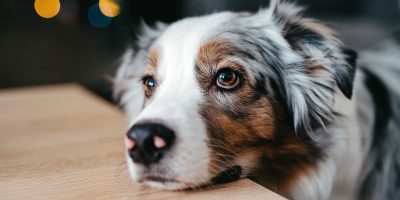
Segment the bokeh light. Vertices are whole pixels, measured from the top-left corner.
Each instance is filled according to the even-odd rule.
[[[118,1],[119,0],[99,0],[99,6],[101,11],[105,16],[110,17],[115,17],[119,15],[120,11],[120,5]]]
[[[59,13],[60,9],[60,1],[58,0],[35,0],[34,5],[35,10],[39,16],[43,17],[44,18],[51,18],[55,16]]]
[[[94,3],[89,9],[88,14],[88,19],[91,25],[97,28],[104,28],[111,24],[112,18],[106,16],[102,14],[101,10],[100,12],[99,4],[98,3]]]

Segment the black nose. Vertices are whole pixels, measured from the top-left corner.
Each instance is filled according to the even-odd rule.
[[[140,163],[149,166],[150,164],[158,162],[162,158],[165,153],[172,145],[175,139],[175,135],[173,131],[167,127],[161,124],[151,123],[141,124],[135,125],[128,131],[127,136],[128,143],[131,145],[127,146],[130,156],[135,163]]]

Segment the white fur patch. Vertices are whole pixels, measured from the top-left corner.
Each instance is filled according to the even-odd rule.
[[[230,13],[222,13],[199,18],[189,18],[175,23],[168,27],[158,39],[153,43],[160,51],[156,75],[158,86],[154,94],[144,103],[143,87],[139,79],[142,66],[136,66],[144,63],[140,55],[136,55],[136,59],[129,61],[128,57],[133,55],[128,51],[117,77],[121,77],[127,74],[127,68],[136,68],[136,71],[129,71],[132,78],[125,82],[128,88],[121,100],[130,119],[130,125],[144,121],[156,121],[162,123],[175,131],[176,140],[172,148],[157,165],[149,168],[134,164],[128,157],[129,171],[135,180],[140,180],[143,173],[161,173],[166,176],[177,180],[181,183],[162,183],[151,181],[145,183],[155,187],[174,189],[197,186],[209,182],[214,174],[209,174],[209,151],[207,145],[207,133],[205,125],[198,111],[203,100],[201,91],[195,75],[195,59],[203,42],[209,36],[209,32],[217,29],[220,24],[234,16]]]
[[[293,189],[291,193],[291,198],[296,199],[319,200],[325,200],[329,199],[331,192],[332,186],[336,172],[336,168],[334,162],[331,160],[326,160],[319,163],[317,170],[311,172],[305,176],[302,176],[298,181],[296,185]]]

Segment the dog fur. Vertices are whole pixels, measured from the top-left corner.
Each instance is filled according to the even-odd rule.
[[[150,167],[136,164],[127,156],[130,173],[135,180],[157,188],[172,189],[196,188],[211,183],[212,179],[225,170],[238,165],[241,169],[240,177],[248,177],[290,199],[394,199],[400,195],[400,105],[399,54],[390,56],[384,50],[361,53],[359,65],[356,61],[357,54],[345,47],[332,30],[319,21],[302,16],[303,9],[295,4],[279,1],[271,1],[270,7],[255,13],[242,13],[224,12],[198,17],[187,18],[168,25],[159,23],[153,28],[144,25],[138,41],[127,50],[117,73],[114,93],[130,120],[130,125],[146,122],[159,122],[175,131],[177,140],[162,160]],[[236,72],[240,80],[239,86],[233,90],[222,90],[215,85],[215,76],[219,69],[228,67]],[[142,77],[152,76],[157,82],[157,89],[147,96]],[[146,173],[174,181],[168,182],[145,180]],[[399,52],[399,48],[394,44],[388,52]]]

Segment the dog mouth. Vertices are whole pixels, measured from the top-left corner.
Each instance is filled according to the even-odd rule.
[[[187,188],[191,188],[191,184],[180,181],[176,179],[162,176],[158,176],[148,175],[138,180],[138,182],[149,186],[153,188],[163,189],[168,190],[179,190]]]
[[[142,183],[148,181],[146,182],[151,182],[168,183],[180,183],[182,182],[175,179],[159,176],[154,176],[148,175],[150,176],[146,176],[142,178],[137,182]]]
[[[197,184],[189,182],[179,180],[172,178],[162,176],[148,175],[143,177],[137,182],[141,183],[146,183],[166,189],[173,189],[171,190],[178,189],[193,189],[206,187],[212,185],[221,184],[235,181],[241,178],[242,172],[242,168],[239,166],[233,166],[219,173],[208,182],[207,183],[203,183]]]
[[[210,181],[214,184],[219,184],[231,182],[238,180],[241,177],[242,173],[242,168],[239,166],[233,166],[221,172]]]

